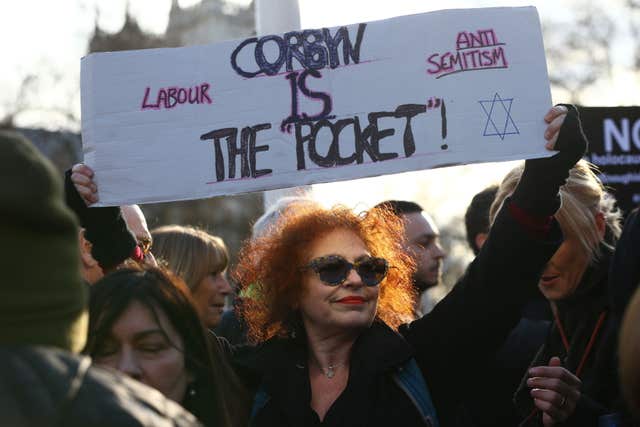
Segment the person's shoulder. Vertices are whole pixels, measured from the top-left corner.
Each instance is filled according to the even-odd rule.
[[[255,344],[244,344],[232,346],[233,350],[231,361],[233,368],[244,384],[250,389],[254,389],[268,373],[273,372],[280,366],[295,362],[300,351],[299,347],[295,341],[289,338],[273,337],[266,341]]]
[[[22,426],[53,426],[57,425],[74,426],[172,426],[176,427],[199,426],[198,421],[178,404],[166,398],[158,391],[112,371],[92,366],[89,357],[74,355],[57,349],[41,347],[0,348],[0,367],[2,376],[5,380],[0,388],[11,387],[10,402],[0,399],[0,408],[11,407],[11,412],[0,415],[0,424]]]
[[[223,336],[220,335],[216,332],[212,330],[208,330],[208,334],[207,335],[212,346],[216,347],[224,353],[227,357],[231,357],[235,354],[239,347],[231,344],[229,340]]]
[[[125,420],[134,420],[142,426],[152,426],[159,425],[187,427],[200,425],[194,416],[177,403],[167,398],[158,391],[145,385],[113,371],[97,367],[92,367],[88,370],[83,391],[78,396],[77,408],[84,408],[83,401],[86,401],[88,405],[95,404],[96,400],[100,401],[100,412],[111,418],[113,413],[119,413],[124,425],[130,425]],[[110,421],[110,425],[116,425]]]

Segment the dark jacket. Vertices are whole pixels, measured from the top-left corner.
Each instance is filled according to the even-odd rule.
[[[614,317],[621,318],[629,301],[640,283],[640,210],[637,208],[628,215],[621,235],[616,245],[616,250],[611,262],[609,278],[610,282],[610,289],[609,293]]]
[[[598,425],[598,417],[621,411],[621,400],[616,372],[615,352],[617,339],[618,327],[611,314],[608,274],[612,251],[601,244],[602,256],[588,267],[575,293],[570,297],[556,303],[560,321],[569,342],[569,351],[567,352],[561,338],[557,323],[554,321],[549,335],[532,362],[531,366],[547,365],[552,356],[559,356],[564,367],[576,374],[581,362],[584,366],[578,375],[582,382],[581,397],[574,412],[564,425],[585,427]],[[533,403],[526,382],[528,376],[525,371],[523,379],[515,397],[515,402],[523,419],[530,415],[533,409]],[[542,426],[541,415],[537,414],[529,419],[525,426]],[[591,350],[585,355],[589,342],[594,339]],[[601,327],[597,327],[601,315]]]
[[[616,249],[611,263],[609,276],[610,298],[612,317],[616,330],[619,331],[623,316],[626,310],[628,304],[640,284],[640,210],[637,208],[628,215],[621,235],[616,246]],[[622,425],[640,425],[640,420],[636,419],[634,424],[632,424],[631,418],[627,406],[625,406],[626,417],[623,417],[626,423]],[[613,344],[615,349],[619,349],[619,344],[617,341]]]
[[[232,309],[224,312],[219,325],[213,331],[217,336],[224,337],[232,345],[242,345],[247,343],[247,327],[244,319],[238,316],[238,312],[235,307]]]
[[[478,372],[475,378],[483,384],[482,393],[478,393],[476,388],[470,388],[466,390],[465,402],[460,411],[459,427],[477,427],[516,426],[521,419],[513,402],[514,391],[518,388],[523,375],[527,370],[540,347],[545,341],[551,326],[550,313],[548,301],[541,294],[534,300],[528,303],[518,324],[511,332],[499,351],[488,360],[477,360],[478,366],[486,367]]]
[[[90,365],[90,359],[47,347],[0,347],[0,425],[15,427],[125,427],[194,427],[200,425],[193,416],[176,403],[167,399],[157,391],[124,376]]]
[[[479,368],[474,362],[477,356],[494,354],[519,319],[524,304],[536,291],[535,280],[561,241],[561,234],[555,222],[545,240],[533,236],[515,220],[508,209],[503,209],[496,220],[488,239],[479,255],[469,267],[458,285],[428,314],[410,324],[401,326],[398,334],[377,321],[360,336],[353,346],[348,385],[328,411],[322,424],[310,406],[310,389],[305,341],[303,337],[271,340],[256,349],[237,352],[234,357],[238,371],[254,389],[264,386],[270,398],[254,419],[254,426],[425,426],[424,422],[410,398],[393,380],[392,374],[403,366],[408,359],[415,358],[429,389],[441,426],[452,426],[463,388],[482,386],[474,384],[474,374]]]

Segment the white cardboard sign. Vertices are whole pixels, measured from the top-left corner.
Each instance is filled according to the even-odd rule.
[[[552,104],[539,20],[535,7],[448,10],[341,27],[299,31],[202,46],[91,54],[82,59],[82,130],[85,161],[95,172],[102,206],[192,199],[394,173],[459,164],[520,159],[545,156],[543,116]]]

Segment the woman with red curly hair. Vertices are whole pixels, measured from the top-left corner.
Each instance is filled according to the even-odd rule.
[[[374,317],[394,328],[411,320],[414,296],[410,278],[412,262],[399,245],[402,237],[402,223],[386,211],[374,210],[365,215],[358,216],[344,206],[328,210],[316,205],[302,205],[285,213],[277,228],[260,238],[255,239],[241,251],[236,275],[240,283],[249,283],[249,294],[258,296],[248,299],[241,309],[249,327],[248,336],[251,342],[263,342],[275,336],[288,336],[304,325],[314,328],[316,321],[340,327],[345,323],[347,327],[362,323],[363,327],[368,327]],[[358,273],[367,275],[362,280],[371,281],[362,287],[363,301],[357,298],[344,301],[343,289],[348,288]],[[322,246],[325,241],[339,241],[357,254],[352,260],[330,245],[328,249]],[[342,301],[335,305],[321,306],[328,300]],[[304,317],[318,315],[319,319],[308,319]],[[309,286],[298,286],[303,281],[309,282]],[[320,295],[328,290],[331,295]]]
[[[559,206],[558,189],[586,147],[575,111],[568,115],[564,107],[555,107],[546,115],[548,148],[552,150],[565,117],[559,153],[550,158],[527,161],[526,171],[516,191],[498,216],[484,248],[451,293],[427,315],[410,323],[414,296],[411,283],[412,263],[402,250],[402,223],[391,213],[379,208],[359,216],[344,208],[323,209],[317,206],[304,206],[287,211],[269,231],[246,243],[241,251],[235,277],[245,295],[242,312],[249,328],[249,338],[259,346],[234,353],[234,366],[255,392],[251,421],[251,426],[445,426],[454,424],[459,401],[473,383],[476,359],[492,355],[518,320],[521,308],[536,290],[537,277],[562,240],[552,215]]]

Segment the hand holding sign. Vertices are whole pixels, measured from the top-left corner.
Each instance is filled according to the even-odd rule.
[[[519,206],[536,215],[545,216],[553,215],[559,207],[558,189],[565,183],[571,169],[583,156],[587,146],[587,142],[581,127],[580,120],[577,110],[573,106],[559,105],[549,110],[544,119],[548,126],[544,135],[547,141],[545,148],[559,151],[552,157],[540,159],[530,159],[525,162],[525,168],[519,183],[513,195],[513,199]]]
[[[73,166],[71,172],[71,180],[80,195],[88,206],[99,201],[98,200],[97,187],[93,180],[94,173],[92,169],[85,165],[80,163]]]

